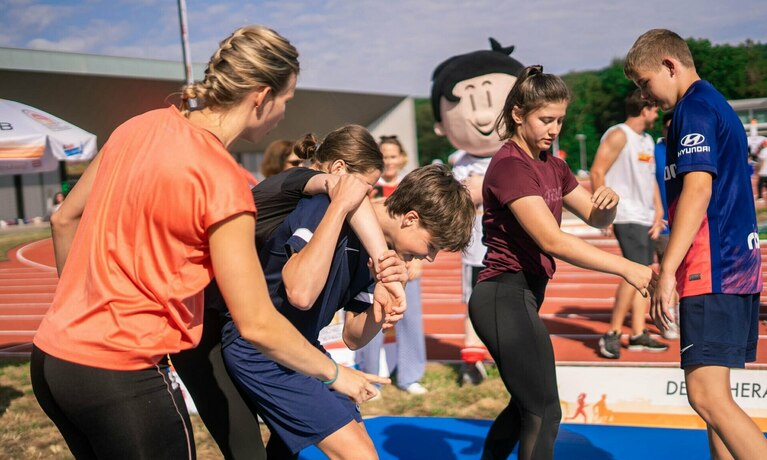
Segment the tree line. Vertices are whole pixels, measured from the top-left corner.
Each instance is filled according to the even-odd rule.
[[[581,134],[585,136],[587,167],[590,166],[602,135],[609,127],[625,119],[624,100],[636,87],[623,75],[623,59],[616,59],[603,69],[567,73],[561,76],[572,92],[572,97],[559,141],[560,148],[567,153],[567,161],[573,171],[580,169],[580,146],[576,135]],[[749,40],[737,45],[714,45],[709,40],[688,38],[687,42],[693,55],[699,75],[713,84],[728,100],[761,97],[767,96],[767,45]],[[428,99],[417,99],[415,103],[420,164],[425,165],[437,158],[447,163],[447,156],[455,150],[444,137],[437,136],[433,131],[434,120]],[[650,132],[656,139],[660,134],[660,122]]]

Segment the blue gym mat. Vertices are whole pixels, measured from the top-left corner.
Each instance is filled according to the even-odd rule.
[[[706,430],[675,429],[571,424],[562,424],[555,446],[555,460],[652,460],[710,459]],[[461,460],[478,459],[481,455],[484,438],[492,422],[487,420],[423,417],[387,417],[366,418],[365,425],[376,446],[381,460]],[[315,446],[301,452],[300,460],[327,459]],[[516,452],[510,458],[517,459]]]

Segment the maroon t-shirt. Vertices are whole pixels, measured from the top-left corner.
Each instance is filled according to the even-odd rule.
[[[513,141],[507,141],[491,160],[483,182],[483,242],[488,248],[484,262],[485,268],[478,277],[478,281],[483,281],[508,271],[515,272],[522,271],[551,278],[555,271],[555,263],[553,257],[543,252],[523,228],[507,206],[517,199],[528,196],[541,196],[544,200],[558,223],[561,223],[563,197],[575,189],[579,185],[565,161],[543,152],[538,159],[533,159]]]

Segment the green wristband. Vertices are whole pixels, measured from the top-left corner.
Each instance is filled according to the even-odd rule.
[[[333,378],[329,380],[321,382],[326,385],[331,385],[337,380],[339,373],[339,368],[338,364],[335,360],[331,359],[335,366],[335,374]]]

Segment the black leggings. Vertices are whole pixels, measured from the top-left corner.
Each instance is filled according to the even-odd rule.
[[[31,362],[31,379],[35,395],[41,407],[58,428],[76,459],[164,459],[173,460],[194,459],[196,455],[192,427],[179,386],[169,376],[167,364],[159,364],[147,369],[135,371],[117,371],[86,366],[58,359],[33,346]]]
[[[561,417],[561,410],[558,396],[553,349],[547,329],[538,315],[538,311],[543,301],[547,278],[528,274],[508,272],[480,283],[475,287],[469,303],[469,313],[473,326],[495,361],[502,379],[511,396],[511,401],[495,420],[486,438],[482,459],[506,459],[519,441],[518,459],[523,460],[551,459]]]
[[[222,322],[218,311],[214,309],[206,309],[204,313],[204,325],[201,341],[197,347],[171,356],[173,365],[193,399],[203,422],[227,460],[264,460],[266,456],[258,422],[256,406],[251,403],[248,397],[244,396],[229,375],[223,360],[221,348],[221,330]]]

